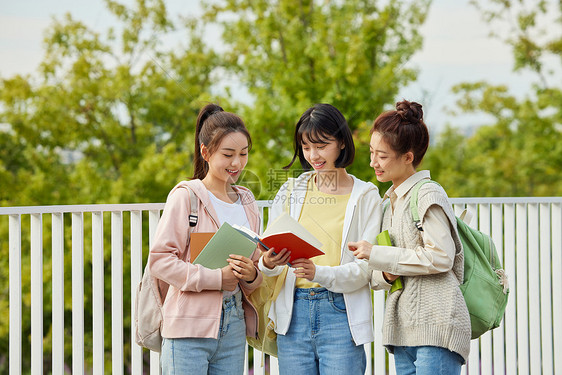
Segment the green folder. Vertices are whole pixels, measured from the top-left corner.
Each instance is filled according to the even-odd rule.
[[[386,230],[382,232],[376,237],[377,241],[377,244],[383,246],[392,246],[392,243],[389,235],[388,230]],[[395,291],[403,288],[401,277],[398,277],[391,285],[390,293],[392,293]]]
[[[205,246],[192,264],[199,264],[207,268],[216,269],[224,267],[228,265],[227,260],[230,254],[235,254],[242,255],[249,258],[257,246],[256,242],[249,238],[249,237],[225,222],[221,226]]]

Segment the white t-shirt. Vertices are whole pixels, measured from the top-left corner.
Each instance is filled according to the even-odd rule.
[[[208,191],[209,196],[212,204],[217,214],[220,226],[225,222],[231,225],[235,224],[240,226],[249,227],[249,222],[247,218],[246,213],[239,197],[235,203],[228,203],[221,200]],[[223,297],[229,297],[233,295],[239,291],[238,285],[234,291],[223,291]]]
[[[239,197],[235,203],[228,203],[221,200],[208,191],[209,196],[212,204],[217,214],[219,221],[220,226],[225,222],[231,225],[235,224],[240,226],[249,227],[249,222],[247,218],[246,213]]]

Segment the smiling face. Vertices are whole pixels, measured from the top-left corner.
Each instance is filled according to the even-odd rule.
[[[315,171],[321,171],[332,170],[336,168],[335,163],[339,156],[344,146],[338,141],[334,139],[323,139],[323,143],[312,142],[306,134],[302,138],[302,146],[303,154],[306,160],[312,167]]]
[[[240,132],[231,132],[223,137],[216,151],[210,154],[206,146],[201,145],[201,153],[203,157],[208,163],[209,169],[205,178],[213,181],[214,183],[219,182],[226,184],[234,184],[238,179],[241,172],[246,166],[248,159],[248,150],[249,146],[247,136]]]
[[[413,153],[410,152],[400,155],[392,149],[379,132],[373,132],[370,143],[370,166],[374,169],[378,182],[386,182],[391,181],[396,188],[409,177],[415,173],[415,169],[412,164],[413,158]]]

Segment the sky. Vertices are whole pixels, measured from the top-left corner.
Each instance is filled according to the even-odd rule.
[[[523,95],[531,86],[533,75],[513,72],[513,60],[510,48],[498,40],[489,37],[489,26],[483,22],[479,13],[467,0],[433,0],[427,20],[420,31],[424,38],[423,48],[407,64],[419,70],[418,80],[401,90],[395,100],[406,99],[419,102],[423,105],[425,122],[433,133],[439,133],[447,124],[468,129],[487,121],[485,117],[475,116],[451,116],[447,110],[453,108],[455,99],[450,90],[454,84],[484,80],[493,84],[506,84],[515,95]],[[17,74],[33,74],[45,54],[42,45],[44,31],[51,23],[54,16],[61,20],[65,12],[70,12],[74,18],[99,31],[106,30],[115,19],[107,13],[102,0],[0,0],[0,78],[7,78]],[[198,0],[167,0],[169,12],[198,12]]]

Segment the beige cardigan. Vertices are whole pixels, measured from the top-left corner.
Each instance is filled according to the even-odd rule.
[[[451,236],[455,247],[449,267],[445,270],[437,270],[431,265],[426,265],[424,271],[421,264],[417,266],[418,274],[411,271],[416,268],[411,264],[415,257],[408,253],[417,251],[420,255],[425,246],[421,232],[415,227],[409,204],[413,186],[422,179],[430,177],[426,170],[415,174],[401,184],[399,188],[406,188],[405,203],[395,210],[387,209],[384,214],[382,230],[388,229],[392,242],[397,247],[374,246],[370,254],[369,267],[374,272],[384,271],[402,275],[403,288],[388,295],[386,305],[383,328],[383,343],[391,353],[394,346],[434,346],[446,348],[461,355],[466,362],[470,349],[471,328],[468,310],[458,284],[462,283],[464,262],[462,246],[457,231],[454,213],[444,190],[438,184],[426,184],[420,189],[418,197],[420,216],[424,225],[423,219],[430,207],[434,210],[439,207],[450,222],[445,232]],[[419,262],[424,262],[432,256],[422,256]]]

